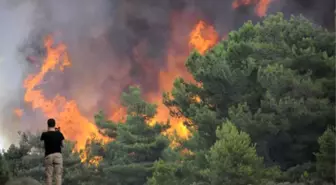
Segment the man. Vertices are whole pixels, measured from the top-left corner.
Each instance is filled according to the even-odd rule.
[[[56,122],[54,119],[48,119],[47,123],[48,125],[48,130],[47,132],[43,132],[41,136],[41,141],[44,141],[45,155],[45,165],[46,181],[46,185],[52,185],[53,172],[55,171],[56,183],[56,185],[62,185],[63,161],[61,149],[63,147],[64,137],[60,130],[55,128]]]

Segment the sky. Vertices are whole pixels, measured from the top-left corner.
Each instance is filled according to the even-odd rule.
[[[28,36],[31,29],[31,22],[34,9],[33,4],[29,1],[18,6],[13,6],[8,4],[7,1],[0,0],[0,21],[1,25],[0,30],[0,87],[0,126],[0,145],[4,145],[8,143],[11,138],[15,135],[20,126],[12,112],[13,108],[13,102],[19,103],[21,99],[20,95],[22,86],[22,80],[27,70],[26,62],[23,62],[23,56],[19,54],[18,50],[20,45]]]

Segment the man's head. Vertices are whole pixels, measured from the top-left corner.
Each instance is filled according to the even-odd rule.
[[[48,118],[47,125],[48,123],[48,128],[54,128],[56,124],[56,121],[54,119],[50,118],[49,120]]]

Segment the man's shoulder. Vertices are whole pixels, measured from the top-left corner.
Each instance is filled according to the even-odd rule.
[[[41,136],[46,135],[48,133],[45,131],[44,130],[41,134]]]
[[[43,131],[41,135],[48,135],[49,133],[49,131]]]
[[[46,135],[45,137],[46,133],[47,132],[42,132],[40,139],[41,140],[45,140],[45,139]]]
[[[44,136],[48,135],[51,136],[55,135],[56,132],[54,131],[46,131],[42,132],[41,136],[46,135]]]
[[[42,131],[41,137],[44,136],[48,135],[48,137],[60,137],[58,136],[63,137],[64,137],[62,132],[60,131],[44,131],[43,133]]]
[[[64,139],[64,136],[62,132],[60,130],[59,133],[60,137]]]

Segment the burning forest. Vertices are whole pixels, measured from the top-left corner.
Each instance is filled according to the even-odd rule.
[[[171,118],[168,110],[162,103],[162,93],[166,92],[171,90],[175,78],[182,77],[193,81],[184,64],[191,50],[196,50],[202,54],[221,40],[225,35],[219,35],[213,25],[197,17],[195,11],[185,12],[187,13],[175,11],[168,14],[169,23],[166,27],[169,31],[165,45],[166,51],[157,51],[163,53],[158,56],[150,56],[155,49],[148,37],[141,38],[126,55],[121,56],[122,50],[115,55],[111,54],[111,59],[104,58],[109,68],[102,71],[97,71],[97,80],[101,80],[100,73],[106,78],[101,82],[102,87],[95,89],[94,84],[95,78],[89,73],[91,79],[86,82],[87,71],[78,72],[82,82],[76,81],[70,85],[71,96],[62,95],[61,91],[54,90],[50,91],[61,82],[66,83],[72,75],[71,68],[80,67],[72,65],[75,60],[79,63],[82,58],[86,62],[97,63],[99,59],[89,61],[84,57],[89,50],[75,51],[73,59],[66,42],[60,43],[54,43],[58,36],[62,37],[63,31],[44,36],[44,43],[39,52],[34,51],[25,58],[36,72],[29,75],[24,82],[24,102],[31,107],[31,111],[20,108],[15,109],[14,113],[24,121],[26,116],[31,116],[33,112],[41,111],[45,117],[55,117],[66,138],[77,142],[77,149],[84,149],[86,140],[93,134],[100,138],[99,132],[92,122],[93,115],[102,107],[112,120],[117,122],[122,120],[125,115],[124,109],[119,103],[118,97],[128,85],[139,85],[144,88],[146,100],[158,104],[158,112],[156,116],[151,122],[165,122],[170,119],[172,126],[171,132],[177,131],[182,138],[188,138],[188,132],[183,123],[183,119]],[[112,48],[106,41],[105,37],[101,34],[100,38],[94,38],[91,44],[97,44],[98,48],[105,46]],[[122,10],[121,14],[126,14],[134,5],[125,3],[120,4]],[[97,54],[90,52],[92,58],[99,57],[99,50]],[[134,26],[142,23],[132,22],[137,20],[128,20]],[[106,87],[110,93],[99,90]],[[128,15],[118,15],[123,17]]]
[[[112,120],[118,122],[126,115],[124,109],[119,103],[118,97],[128,85],[139,85],[145,90],[145,100],[158,104],[158,112],[156,116],[151,122],[166,122],[169,118],[172,125],[170,132],[177,131],[180,137],[187,138],[189,133],[183,124],[183,119],[174,118],[169,115],[169,111],[162,103],[162,93],[172,90],[173,81],[178,77],[193,80],[184,64],[190,52],[196,49],[201,55],[225,37],[225,33],[217,32],[213,24],[203,19],[195,7],[188,10],[173,10],[166,13],[167,25],[163,25],[168,34],[155,36],[145,34],[160,34],[160,27],[149,28],[151,19],[156,18],[146,18],[148,22],[132,16],[137,10],[133,1],[125,1],[120,4],[119,11],[116,16],[125,19],[123,23],[127,23],[137,31],[138,38],[134,41],[135,44],[130,46],[129,51],[118,51],[122,46],[115,49],[107,42],[104,33],[92,39],[92,43],[81,43],[90,44],[102,50],[109,48],[117,54],[111,54],[110,59],[104,51],[90,52],[90,48],[79,48],[73,52],[74,56],[72,60],[70,48],[70,59],[66,37],[62,38],[62,34],[67,35],[66,30],[58,32],[54,35],[42,36],[46,38],[43,47],[39,47],[40,52],[34,52],[25,58],[37,72],[28,76],[24,82],[25,93],[24,100],[31,107],[33,112],[25,114],[26,110],[19,108],[14,113],[24,121],[25,116],[31,116],[36,111],[41,111],[45,117],[55,117],[66,138],[77,142],[78,149],[84,149],[87,138],[93,134],[100,137],[99,131],[92,122],[93,115],[102,107]],[[72,95],[67,97],[53,87],[59,83],[73,80],[71,68],[79,68],[80,62],[90,62],[91,66],[98,62],[97,74],[95,75],[85,69],[77,72],[76,80],[68,85]],[[255,13],[260,17],[265,15],[270,1],[243,1],[235,0],[232,4],[233,10],[243,6],[251,6],[255,8]],[[100,69],[99,52],[103,52],[106,69]],[[58,36],[66,42],[59,44],[53,43]],[[96,80],[103,80],[100,87],[95,87]],[[72,65],[75,60],[78,64],[76,66]],[[86,57],[88,51],[92,56]],[[157,40],[164,39],[165,43]],[[91,79],[87,79],[86,75],[89,75]],[[54,93],[49,93],[51,88]],[[154,46],[163,44],[165,46]]]
[[[77,142],[77,149],[84,149],[87,139],[94,135],[97,139],[101,139],[107,141],[108,139],[101,136],[95,125],[88,118],[81,114],[80,110],[75,100],[69,99],[57,93],[54,97],[48,99],[43,90],[38,86],[43,83],[50,73],[61,72],[71,67],[71,61],[69,57],[66,45],[61,43],[55,44],[52,35],[47,35],[44,40],[45,54],[41,61],[36,61],[28,58],[28,62],[41,62],[38,73],[30,75],[25,79],[24,84],[25,90],[24,101],[30,104],[32,109],[41,110],[46,117],[52,117],[56,119],[66,138]],[[167,66],[163,69],[159,71],[158,77],[158,90],[153,92],[149,92],[145,95],[147,100],[158,104],[158,112],[155,118],[151,121],[152,123],[161,122],[166,122],[169,118],[171,119],[172,128],[170,132],[177,131],[178,135],[183,138],[188,138],[188,132],[183,123],[184,119],[171,118],[169,114],[169,110],[162,104],[162,93],[171,90],[173,82],[177,76],[192,80],[192,78],[185,68],[184,63],[190,51],[195,49],[203,55],[207,50],[213,46],[219,41],[219,37],[213,26],[209,25],[201,19],[193,28],[185,40],[185,53],[177,54],[174,48],[180,40],[178,31],[172,33],[172,45],[168,49],[166,58]],[[112,120],[117,122],[122,120],[125,115],[124,108],[118,104],[111,112],[109,116]],[[146,58],[141,58],[141,50],[147,47],[144,44],[143,46],[134,48],[134,54],[137,61],[141,63],[145,63]],[[21,118],[23,110],[16,109],[15,114]],[[151,70],[149,65],[147,70]],[[172,29],[177,29],[173,27]]]
[[[20,102],[16,101],[12,111],[19,123],[24,124],[24,128],[28,130],[39,130],[43,128],[44,120],[48,117],[54,117],[64,133],[66,138],[77,142],[77,149],[84,149],[86,141],[92,134],[99,138],[106,140],[99,132],[93,122],[93,115],[102,109],[112,121],[118,122],[124,119],[125,111],[120,104],[119,98],[122,92],[130,85],[139,85],[143,90],[145,100],[159,105],[156,117],[151,122],[166,122],[169,118],[173,127],[168,132],[177,131],[180,137],[187,138],[189,134],[183,123],[183,118],[174,118],[169,115],[169,110],[162,104],[162,93],[171,91],[175,78],[181,77],[192,82],[193,78],[185,67],[185,62],[189,54],[194,50],[202,54],[226,37],[230,30],[244,22],[241,17],[247,17],[253,20],[260,20],[270,11],[277,11],[283,6],[281,0],[237,0],[224,2],[212,1],[206,3],[199,1],[131,1],[111,1],[99,0],[94,3],[90,1],[83,1],[79,7],[76,1],[70,3],[64,0],[58,1],[32,1],[38,11],[39,15],[34,15],[33,28],[25,42],[21,54],[25,56],[26,76],[22,83],[24,87],[21,94]]]
[[[63,141],[62,134],[53,128],[54,120],[48,121],[48,132],[40,133],[46,129],[46,120],[53,117],[65,138],[65,143],[57,142],[57,154],[64,166],[64,183],[76,185],[109,184],[139,185],[202,184],[270,184],[300,182],[334,182],[335,130],[335,73],[334,22],[330,15],[334,17],[333,1],[295,0],[140,0],[33,0],[19,1],[0,1],[0,20],[5,26],[0,31],[0,36],[5,44],[0,44],[0,85],[3,89],[0,93],[0,126],[0,148],[7,148],[0,151],[0,184],[22,177],[31,177],[41,182],[48,179],[41,178],[44,168],[41,161],[54,152],[47,152],[47,134],[58,134]],[[43,147],[40,139],[45,141]]]

